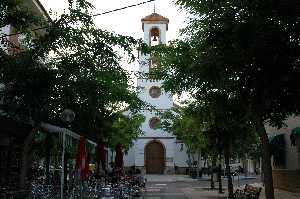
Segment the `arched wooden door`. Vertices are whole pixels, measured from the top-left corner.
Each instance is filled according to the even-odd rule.
[[[160,142],[154,141],[146,145],[145,150],[145,160],[146,170],[147,174],[163,174],[165,165],[165,151],[164,147]]]

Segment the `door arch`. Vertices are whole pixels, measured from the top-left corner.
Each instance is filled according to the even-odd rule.
[[[163,144],[159,141],[154,140],[154,141],[149,142],[145,147],[145,159],[146,173],[149,174],[163,174],[165,165],[165,148]]]

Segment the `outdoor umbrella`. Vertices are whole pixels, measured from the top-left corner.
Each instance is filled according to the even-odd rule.
[[[86,180],[87,178],[89,168],[88,167],[87,153],[85,144],[85,140],[84,137],[80,137],[77,154],[76,161],[76,163],[75,168],[78,174],[79,179],[82,180]]]

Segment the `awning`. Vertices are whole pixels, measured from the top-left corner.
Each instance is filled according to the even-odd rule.
[[[285,144],[284,133],[276,133],[278,132],[274,133],[270,136],[269,137],[269,142],[270,146],[271,154],[273,157],[273,164],[277,166],[284,166],[285,164],[285,150],[286,152]]]
[[[281,133],[275,132],[271,134],[268,138],[270,144],[275,144],[275,145],[282,142],[282,139],[284,142],[284,133]]]
[[[296,135],[300,135],[300,126],[298,127],[297,127],[293,129],[292,130],[292,134]]]
[[[292,129],[290,137],[291,143],[293,146],[296,146],[296,138],[299,137],[300,137],[300,126],[298,127],[297,127],[293,129]]]

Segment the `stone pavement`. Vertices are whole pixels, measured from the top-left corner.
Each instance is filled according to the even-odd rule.
[[[198,180],[196,179],[192,179],[188,176],[184,175],[146,175],[147,180],[146,187],[146,193],[140,198],[151,199],[225,199],[227,195],[227,186],[226,179],[223,180],[223,188],[224,192],[223,194],[219,194],[217,189],[213,190],[209,189],[210,185],[210,182],[208,177]],[[275,190],[275,199],[300,199],[300,193],[293,193],[281,190]],[[239,182],[235,181],[235,188],[239,185],[249,184],[253,184],[257,183],[261,185],[259,177],[253,177],[251,178],[240,178]],[[264,190],[263,189],[259,199],[265,199]],[[217,182],[214,186],[218,187]]]
[[[206,199],[221,199],[226,198],[226,194],[220,194],[215,190],[212,191],[208,188],[209,184],[209,179],[203,179],[200,181],[196,179],[193,179],[186,175],[146,175],[145,178],[147,178],[146,191],[142,198],[149,199],[197,199],[201,198]]]
[[[192,179],[190,176],[186,175],[145,175],[145,177],[147,180],[147,182],[195,182],[198,180],[196,179]]]

